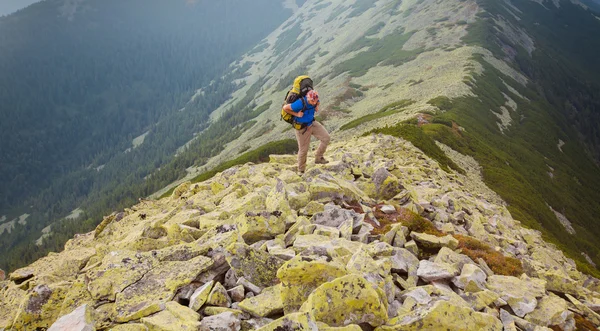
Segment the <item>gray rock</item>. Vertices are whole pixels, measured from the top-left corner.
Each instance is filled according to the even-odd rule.
[[[47,331],[95,331],[94,322],[92,315],[93,308],[89,307],[86,303],[76,309],[72,312],[59,318]]]
[[[428,282],[437,280],[448,279],[452,278],[458,274],[458,270],[453,266],[449,264],[437,263],[424,260],[419,262],[419,266],[417,272],[417,276],[424,280]]]
[[[407,292],[402,295],[402,297],[404,300],[408,297],[414,299],[416,303],[423,305],[426,305],[433,300],[427,291],[421,287],[418,287],[415,289]]]
[[[322,225],[331,227],[338,228],[347,220],[353,220],[353,234],[355,228],[358,232],[358,228],[362,225],[365,215],[357,213],[351,210],[344,209],[336,205],[332,204],[327,204],[324,211],[316,214],[312,216],[311,221],[314,224]]]
[[[200,323],[201,325],[199,329],[201,331],[237,331],[241,330],[241,320],[236,315],[231,312],[223,312],[223,313],[203,318]]]
[[[476,292],[485,289],[485,284],[487,276],[483,270],[473,264],[465,264],[461,270],[461,274],[453,279],[452,281],[455,286],[464,290],[468,292]]]

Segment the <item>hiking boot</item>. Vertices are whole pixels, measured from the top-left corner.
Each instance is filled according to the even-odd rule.
[[[315,164],[326,164],[330,162],[323,157],[321,157],[316,159],[315,160]]]

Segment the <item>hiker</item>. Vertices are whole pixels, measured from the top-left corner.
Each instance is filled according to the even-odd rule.
[[[295,133],[298,144],[298,173],[303,174],[305,170],[308,150],[310,145],[311,136],[315,136],[320,142],[319,146],[316,152],[315,159],[315,164],[325,164],[329,162],[323,157],[330,140],[330,136],[324,126],[315,120],[315,114],[319,109],[319,97],[317,91],[313,90],[309,90],[304,97],[301,97],[292,103],[283,106],[283,111],[295,117],[294,122]]]

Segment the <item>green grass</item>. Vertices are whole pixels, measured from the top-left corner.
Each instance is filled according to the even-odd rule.
[[[196,183],[204,181],[213,177],[218,173],[234,166],[251,162],[256,163],[263,163],[269,161],[269,155],[276,154],[291,154],[297,152],[297,142],[293,139],[288,139],[286,140],[276,141],[264,145],[256,149],[243,154],[237,158],[221,164],[214,168],[195,177],[191,181],[192,183]],[[160,198],[168,197],[172,194],[175,188],[173,188],[163,194]]]
[[[390,104],[385,106],[381,109],[378,112],[361,117],[354,120],[341,126],[339,130],[348,130],[356,127],[364,123],[378,119],[398,113],[408,106],[414,103],[414,101],[405,99]]]
[[[410,142],[428,156],[437,161],[440,166],[444,171],[448,172],[452,169],[460,173],[464,174],[464,170],[457,165],[450,159],[446,155],[436,144],[434,140],[421,128],[412,124],[401,123],[395,126],[379,128],[366,133],[363,135],[366,136],[375,133],[380,133],[402,138]],[[448,128],[440,124],[432,124],[436,126]]]
[[[407,51],[401,48],[410,38],[415,32],[402,33],[404,31],[399,30],[380,39],[376,39],[363,37],[348,47],[347,52],[363,49],[367,46],[368,50],[359,53],[353,58],[347,60],[335,66],[330,77],[335,77],[342,73],[346,72],[353,77],[358,77],[366,74],[369,69],[379,64],[398,66],[410,61],[423,51],[423,49]]]
[[[500,195],[508,204],[508,208],[513,217],[527,226],[542,231],[546,239],[556,244],[578,263],[580,270],[593,273],[581,256],[580,251],[586,251],[598,265],[599,261],[599,247],[597,239],[600,233],[595,216],[600,214],[600,195],[597,189],[600,185],[600,170],[585,154],[577,139],[577,135],[570,127],[560,124],[566,122],[560,111],[550,105],[532,89],[522,87],[509,77],[505,76],[479,57],[478,60],[484,66],[484,74],[474,77],[473,91],[477,97],[464,97],[453,99],[439,97],[428,102],[445,111],[434,117],[435,121],[458,124],[467,130],[458,132],[445,125],[434,124],[423,126],[423,131],[430,137],[441,142],[462,153],[474,157],[482,167],[485,183]],[[517,104],[518,113],[504,135],[500,134],[496,124],[497,118],[490,110],[497,110],[506,102],[502,93],[509,95]],[[572,221],[577,232],[576,236],[569,235],[546,205],[546,203],[561,211]],[[532,101],[526,101],[511,93],[503,84],[502,79],[521,93]],[[547,164],[555,168],[553,180],[546,174]],[[559,138],[566,142],[561,154],[556,145]],[[524,116],[524,120],[518,121],[519,116]]]

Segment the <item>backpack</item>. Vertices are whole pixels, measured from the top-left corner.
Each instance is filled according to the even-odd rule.
[[[308,91],[313,90],[313,81],[309,76],[303,75],[295,78],[292,89],[288,91],[284,99],[284,103],[282,106],[293,103],[300,98],[303,103],[303,111],[307,106],[303,97],[307,94]],[[285,112],[282,107],[281,113],[281,119],[295,126],[295,116],[291,115]]]

